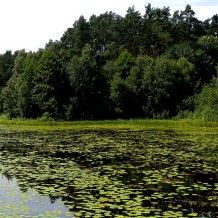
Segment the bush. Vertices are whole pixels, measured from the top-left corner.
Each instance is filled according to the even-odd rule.
[[[198,94],[195,98],[195,108],[194,115],[193,113],[194,118],[200,119],[208,121],[217,121],[218,123],[218,77],[216,77],[210,85],[208,85],[204,86],[200,94]]]

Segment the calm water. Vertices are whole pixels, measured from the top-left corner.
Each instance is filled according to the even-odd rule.
[[[39,194],[34,188],[30,188],[26,190],[20,191],[23,189],[18,186],[15,178],[8,180],[5,176],[1,176],[0,181],[0,200],[1,204],[0,209],[0,217],[7,217],[5,216],[14,217],[24,217],[29,216],[34,217],[32,216],[43,217],[72,217],[72,213],[69,213],[69,210],[63,203],[60,199],[55,200],[55,202],[51,202],[50,198]]]

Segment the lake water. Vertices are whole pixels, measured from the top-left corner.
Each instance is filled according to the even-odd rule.
[[[119,131],[106,130],[102,131],[62,131],[48,132],[16,131],[0,129],[0,217],[75,217],[104,217],[207,217],[218,216],[218,138],[218,134],[201,134],[195,133],[185,134],[173,131],[131,131],[127,130]]]
[[[32,216],[39,217],[72,217],[72,213],[69,213],[69,209],[64,205],[60,198],[55,201],[51,203],[50,198],[45,196],[39,195],[37,191],[33,188],[30,188],[24,191],[21,187],[19,187],[15,178],[8,180],[3,174],[0,179],[0,200],[1,204],[0,211],[0,217],[28,217],[26,216],[34,217]]]

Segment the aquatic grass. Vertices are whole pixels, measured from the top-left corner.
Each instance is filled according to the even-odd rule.
[[[6,126],[10,128],[24,130],[43,130],[41,131],[50,130],[63,130],[68,129],[77,130],[94,129],[92,130],[106,129],[117,130],[121,129],[132,130],[144,130],[148,129],[153,130],[177,130],[186,131],[184,130],[193,131],[197,131],[200,129],[206,132],[211,131],[218,131],[218,122],[208,122],[200,120],[180,119],[182,120],[168,120],[136,119],[124,120],[120,119],[114,120],[103,120],[93,121],[89,120],[81,121],[55,121],[36,119],[14,119],[10,120],[3,117],[0,120],[0,125]]]

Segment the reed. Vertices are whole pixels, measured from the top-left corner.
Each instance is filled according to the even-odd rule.
[[[56,121],[52,120],[32,119],[14,119],[10,120],[4,117],[0,117],[0,125],[9,128],[21,129],[26,130],[53,130],[76,129],[76,130],[91,129],[95,130],[102,129],[107,129],[126,130],[124,129],[133,130],[146,130],[144,129],[153,130],[199,130],[199,129],[207,131],[218,131],[218,122],[209,122],[200,120],[182,119],[161,120],[149,119],[135,119],[125,120],[121,119],[113,120],[99,120],[95,121],[91,120],[77,121]]]

